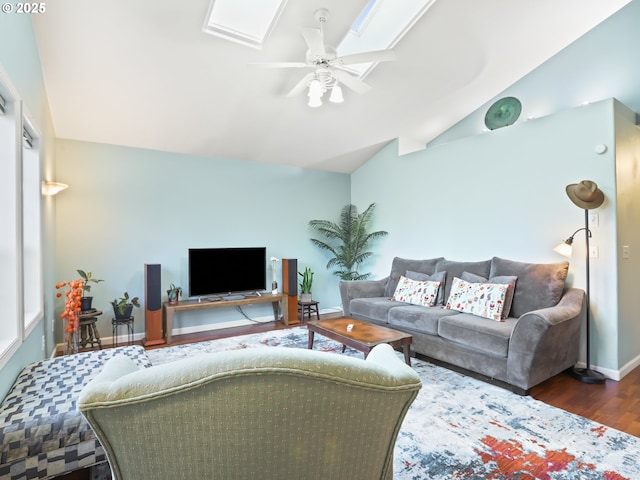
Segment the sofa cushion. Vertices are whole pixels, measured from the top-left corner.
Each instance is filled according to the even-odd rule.
[[[502,322],[498,322],[473,315],[465,313],[459,313],[455,315],[441,317],[438,323],[438,334],[443,338],[472,349],[484,352],[493,356],[507,357],[510,337],[513,329],[517,321],[515,318],[509,318]]]
[[[539,264],[518,262],[494,257],[491,263],[490,277],[509,275],[518,277],[517,286],[514,293],[511,315],[517,317],[531,311],[554,306],[558,303],[562,295],[568,271],[569,262],[565,261],[551,264]]]
[[[386,322],[388,321],[388,311],[393,308],[404,304],[394,301],[387,297],[373,297],[371,298],[359,298],[351,300],[350,307],[351,316],[361,319],[371,320],[377,323]]]
[[[395,257],[392,263],[392,266],[385,292],[385,296],[390,297],[394,294],[400,276],[406,275],[407,270],[432,275],[436,270],[436,265],[443,259],[442,257],[424,260],[405,259],[399,257]]]
[[[502,321],[502,311],[504,307],[505,297],[509,289],[507,284],[474,283],[468,282],[456,277],[453,281],[450,295],[447,301],[446,308],[468,313],[493,320],[498,321]]]
[[[485,277],[489,276],[491,265],[491,260],[476,262],[460,262],[443,259],[436,265],[436,272],[447,271],[446,278],[444,296],[445,301],[449,298],[452,282],[454,277],[461,278],[462,273],[466,271],[472,273]]]
[[[393,296],[391,300],[404,302],[415,305],[426,306],[433,306],[436,302],[440,286],[440,282],[430,281],[422,281],[414,280],[401,276]]]
[[[503,319],[508,317],[511,309],[517,278],[516,276],[502,276],[492,277],[488,279],[479,275],[468,272],[463,272],[461,279],[468,282],[477,283],[504,284],[508,285],[509,287],[504,300],[504,306],[502,312],[502,317]]]
[[[418,272],[414,272],[409,270],[406,273],[406,277],[411,279],[421,281],[432,281],[439,282],[440,284],[436,301],[435,305],[443,305],[445,300],[444,293],[444,286],[446,278],[446,271],[437,272],[431,275],[426,274]]]
[[[388,316],[389,326],[413,330],[432,335],[438,335],[438,320],[444,316],[457,315],[458,312],[440,307],[436,306],[428,308],[410,305],[402,305],[395,308],[391,309]]]

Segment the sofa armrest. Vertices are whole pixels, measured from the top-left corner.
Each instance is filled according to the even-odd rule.
[[[389,277],[378,280],[364,280],[340,281],[339,286],[343,309],[343,315],[348,317],[350,314],[350,303],[352,299],[359,298],[365,298],[380,297],[384,296]]]
[[[584,290],[573,288],[566,290],[556,306],[528,312],[520,317],[512,333],[509,346],[507,374],[510,383],[526,391],[532,387],[574,365],[578,359],[580,329],[586,315],[586,298]]]

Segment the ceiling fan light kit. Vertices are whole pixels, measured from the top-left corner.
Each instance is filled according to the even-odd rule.
[[[281,62],[260,64],[264,66],[274,68],[310,68],[314,71],[306,75],[297,83],[287,96],[294,96],[306,89],[309,99],[308,106],[313,107],[318,107],[322,105],[322,98],[325,92],[331,91],[329,101],[333,103],[344,103],[344,98],[341,84],[359,94],[369,91],[371,87],[355,75],[348,71],[348,66],[363,63],[388,61],[395,60],[395,53],[391,49],[350,54],[338,57],[335,49],[325,44],[323,26],[327,21],[329,13],[327,9],[319,9],[314,13],[314,17],[319,24],[321,28],[302,28],[302,35],[307,45],[307,50],[304,62]]]

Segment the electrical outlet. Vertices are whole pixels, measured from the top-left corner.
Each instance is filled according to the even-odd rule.
[[[45,352],[46,348],[46,342],[45,335],[42,335],[41,344],[42,342],[42,352]]]
[[[594,227],[600,226],[599,225],[599,215],[598,213],[590,212],[589,215],[589,226]]]
[[[598,246],[590,246],[589,249],[589,254],[590,258],[599,258],[599,250]]]
[[[623,259],[629,259],[630,257],[630,247],[627,245],[623,245],[622,250],[622,255]]]

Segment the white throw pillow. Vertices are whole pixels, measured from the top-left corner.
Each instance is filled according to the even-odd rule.
[[[446,308],[483,317],[498,321],[503,321],[502,314],[505,302],[505,297],[509,288],[508,284],[473,283],[454,277],[449,297],[447,301]]]
[[[432,281],[420,281],[412,280],[406,277],[401,276],[393,296],[392,300],[404,302],[416,305],[427,306],[432,306],[436,303],[440,282]]]

